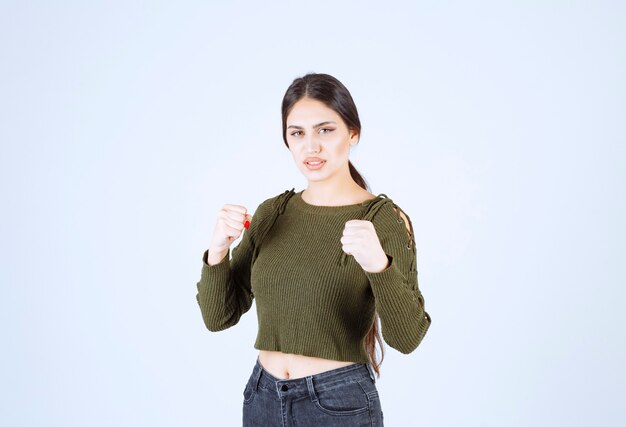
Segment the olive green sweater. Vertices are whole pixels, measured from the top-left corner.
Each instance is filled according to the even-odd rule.
[[[307,204],[293,189],[263,201],[256,209],[248,229],[244,230],[240,243],[221,262],[212,266],[207,264],[208,250],[202,256],[203,263],[196,296],[206,327],[212,331],[219,331],[235,325],[256,299],[258,333],[254,347],[260,350],[272,350],[343,361],[368,363],[364,340],[374,320],[375,311],[379,314],[382,336],[387,344],[403,353],[410,353],[419,345],[432,322],[424,307],[424,300],[418,287],[415,242],[411,220],[407,215],[410,231],[399,213],[401,209],[384,194],[362,203],[339,206],[323,206]],[[373,273],[364,271],[353,257],[343,252],[340,240],[346,222],[352,219],[371,220],[391,264],[381,272]]]

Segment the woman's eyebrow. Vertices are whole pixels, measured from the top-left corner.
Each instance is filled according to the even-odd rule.
[[[320,127],[323,126],[330,124],[337,124],[333,121],[326,121],[321,123],[320,123],[314,126],[314,128]]]
[[[336,122],[332,121],[326,121],[313,126],[313,128],[315,128],[330,124],[336,124]],[[303,129],[303,127],[294,125],[291,125],[287,128]]]

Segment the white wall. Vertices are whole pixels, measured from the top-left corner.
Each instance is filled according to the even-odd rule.
[[[288,189],[306,186],[280,136],[280,101],[291,80],[310,71],[331,73],[349,87],[360,111],[364,134],[351,159],[377,193],[386,193],[412,217],[416,234],[420,285],[434,323],[417,351],[405,356],[388,347],[379,386],[387,426],[625,426],[623,402],[626,395],[625,286],[626,8],[623,2],[399,2],[210,2],[117,2],[4,2],[0,6],[0,197],[1,369],[0,425],[13,426],[239,426],[243,388],[255,360],[256,315],[253,308],[236,327],[216,334],[204,329],[195,297],[203,250],[208,246],[218,209],[225,203],[241,203],[253,210],[262,200]]]

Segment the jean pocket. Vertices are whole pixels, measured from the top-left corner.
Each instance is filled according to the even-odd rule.
[[[354,415],[366,412],[369,408],[369,400],[368,395],[359,382],[353,381],[341,385],[341,386],[321,391],[316,391],[316,398],[315,403],[316,407],[326,414],[333,415]]]
[[[358,381],[359,384],[364,391],[368,397],[370,401],[379,397],[378,392],[378,390],[374,381],[373,381],[368,378],[368,379]]]
[[[251,379],[249,379],[244,389],[243,394],[243,403],[246,405],[252,402],[257,392],[256,389],[254,382],[253,382],[251,377]]]

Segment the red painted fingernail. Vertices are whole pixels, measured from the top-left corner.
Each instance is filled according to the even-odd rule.
[[[251,221],[246,220],[244,224],[244,226],[247,230],[249,228],[250,222]]]

